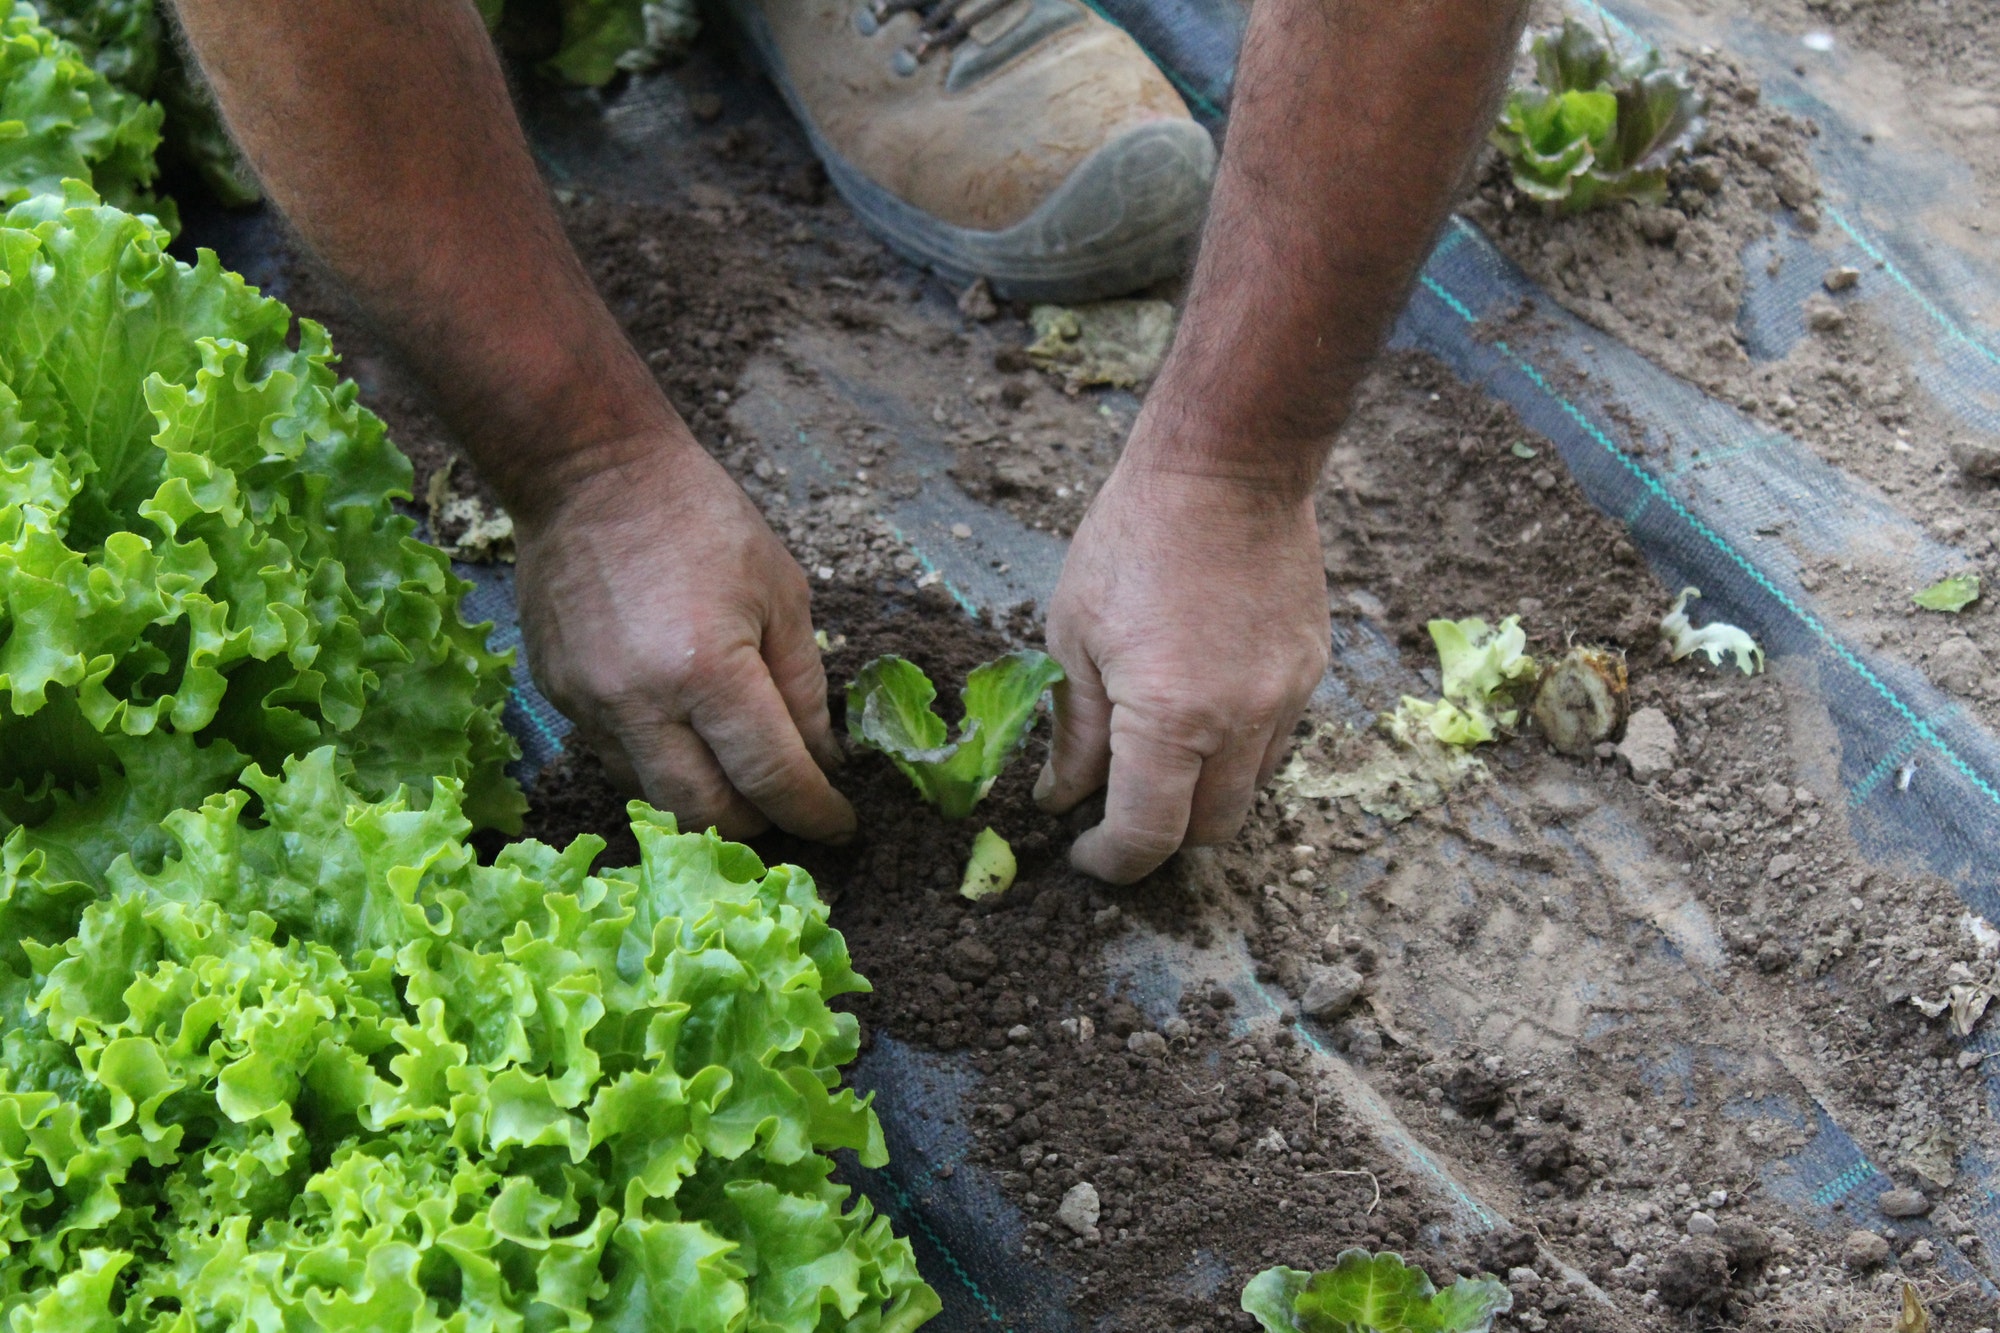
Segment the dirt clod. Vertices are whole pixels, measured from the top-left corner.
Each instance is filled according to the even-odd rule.
[[[1864,1230],[1854,1230],[1841,1241],[1839,1257],[1842,1264],[1855,1271],[1864,1271],[1880,1266],[1889,1260],[1892,1252],[1889,1242],[1879,1234]]]
[[[1654,1274],[1660,1299],[1669,1306],[1679,1309],[1711,1308],[1720,1304],[1727,1294],[1730,1268],[1728,1252],[1721,1243],[1711,1239],[1697,1238],[1676,1246],[1663,1255]]]
[[[1900,1219],[1922,1217],[1932,1209],[1929,1199],[1919,1190],[1905,1187],[1886,1191],[1877,1197],[1877,1206],[1885,1216]]]

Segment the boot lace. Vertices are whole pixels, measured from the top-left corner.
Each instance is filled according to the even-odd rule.
[[[896,14],[913,11],[920,16],[921,25],[915,37],[907,44],[898,48],[892,60],[899,74],[913,74],[923,60],[935,51],[951,49],[964,41],[975,26],[1019,0],[867,0],[865,12],[877,30]]]

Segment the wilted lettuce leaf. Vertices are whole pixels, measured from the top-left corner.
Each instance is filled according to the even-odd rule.
[[[108,780],[153,789],[151,744],[181,752],[188,743],[269,765],[332,741],[360,790],[375,797],[443,773],[467,781],[467,808],[482,825],[515,827],[522,800],[503,766],[517,753],[499,723],[507,666],[455,611],[463,589],[440,552],[417,543],[389,501],[409,494],[410,468],[348,383],[336,382],[324,330],[301,321],[294,351],[290,314],[204,254],[192,267],[163,254],[161,232],[73,187],[70,197],[37,196],[0,217],[0,830],[51,818],[64,791],[79,800]],[[198,804],[213,785],[179,791],[169,807]]]
[[[956,741],[949,740],[946,723],[932,709],[936,688],[919,667],[893,654],[867,662],[847,689],[847,720],[850,733],[858,742],[884,753],[947,818],[963,818],[983,798],[1025,737],[1042,694],[1063,678],[1062,668],[1045,653],[1021,649],[972,670],[961,693],[964,711]]]
[[[1430,621],[1427,627],[1439,655],[1442,700],[1428,701],[1405,696],[1386,722],[1393,737],[1407,745],[1420,730],[1445,744],[1467,746],[1495,740],[1499,727],[1512,727],[1519,718],[1519,706],[1536,683],[1540,668],[1534,658],[1525,652],[1526,638],[1517,616],[1509,616],[1495,629],[1478,618]]]
[[[0,0],[0,206],[11,205],[36,194],[60,194],[65,178],[88,182],[109,202],[128,211],[153,213],[172,226],[173,214],[151,195],[162,120],[161,109],[121,90],[90,65],[80,49],[41,24],[33,6]]]
[[[1661,638],[1669,650],[1670,660],[1678,661],[1696,652],[1702,652],[1713,665],[1721,665],[1726,657],[1733,657],[1740,670],[1748,676],[1763,670],[1765,653],[1748,633],[1736,626],[1725,622],[1712,622],[1699,628],[1693,627],[1685,610],[1688,602],[1701,596],[1700,589],[1690,586],[1681,590],[1659,626]]]
[[[1531,43],[1537,69],[1533,84],[1512,89],[1492,138],[1510,162],[1514,187],[1560,212],[1575,212],[1622,198],[1658,198],[1665,192],[1667,169],[1676,156],[1699,145],[1706,133],[1705,105],[1682,71],[1664,68],[1657,48],[1622,60],[1603,37],[1576,19],[1566,19],[1558,31],[1538,35]]]
[[[1240,1303],[1268,1333],[1485,1333],[1495,1316],[1512,1308],[1512,1297],[1506,1286],[1493,1277],[1461,1278],[1440,1293],[1422,1269],[1406,1265],[1399,1255],[1352,1249],[1340,1253],[1333,1268],[1315,1274],[1278,1266],[1260,1273],[1246,1286]]]
[[[334,751],[323,748],[165,821],[171,848],[153,870],[119,859],[71,930],[24,929],[25,969],[0,971],[0,1284],[17,1330],[147,1327],[353,1330],[641,1330],[906,1333],[939,1309],[905,1242],[830,1175],[835,1147],[880,1165],[883,1139],[874,1113],[838,1080],[858,1046],[857,1021],[826,1001],[864,988],[808,877],[710,835],[678,835],[670,818],[634,804],[639,866],[591,875],[602,841],[512,844],[482,867],[467,846],[458,783],[440,780],[420,810],[403,796],[369,804],[344,787]],[[47,888],[29,871],[14,891]]]

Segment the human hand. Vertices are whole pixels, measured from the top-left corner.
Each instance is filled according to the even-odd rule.
[[[518,592],[528,662],[541,689],[598,752],[613,778],[694,829],[714,826],[727,838],[747,837],[773,823],[795,835],[840,841],[855,830],[854,812],[825,776],[841,755],[831,731],[824,672],[811,627],[807,578],[736,483],[682,430],[648,442],[625,460],[566,484],[558,498],[517,522]]]
[[[1310,498],[1294,499],[1234,481],[1128,465],[1130,454],[1098,494],[1074,538],[1048,614],[1048,646],[1069,677],[1057,687],[1053,753],[1034,790],[1043,809],[1061,814],[1101,787],[1108,788],[1104,820],[1075,840],[1070,859],[1078,869],[1113,883],[1132,883],[1157,867],[1185,843],[1225,842],[1240,829],[1256,790],[1270,777],[1330,655],[1330,624],[1318,530]]]

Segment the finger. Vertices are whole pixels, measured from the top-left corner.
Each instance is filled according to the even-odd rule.
[[[689,720],[710,749],[733,788],[787,832],[821,841],[839,841],[851,836],[857,826],[853,810],[808,751],[799,730],[761,658],[746,651],[726,662],[720,688],[692,709]]]
[[[828,686],[822,654],[813,636],[809,617],[780,615],[767,629],[761,651],[770,677],[807,749],[824,771],[841,767],[845,758],[833,733],[828,704]]]
[[[769,820],[731,784],[708,745],[685,723],[668,723],[652,729],[626,729],[620,747],[648,802],[673,814],[684,832],[713,828],[725,838],[740,839],[754,836],[769,826]]]
[[[1293,732],[1304,712],[1302,704],[1275,730],[1260,762],[1256,782],[1256,789],[1260,790],[1269,784],[1291,748]]]
[[[1154,870],[1180,847],[1188,828],[1194,793],[1202,772],[1203,758],[1197,751],[1129,732],[1113,735],[1104,821],[1077,838],[1069,858],[1077,869],[1114,884],[1129,884]]]
[[[1034,785],[1033,798],[1045,812],[1063,814],[1104,785],[1111,767],[1110,725],[1112,708],[1099,677],[1088,659],[1077,653],[1075,666],[1065,661],[1066,678],[1053,687],[1054,708],[1050,757]]]
[[[1245,729],[1215,754],[1204,759],[1192,799],[1186,841],[1197,845],[1229,842],[1241,827],[1259,784],[1259,767],[1269,747],[1269,731]]]

